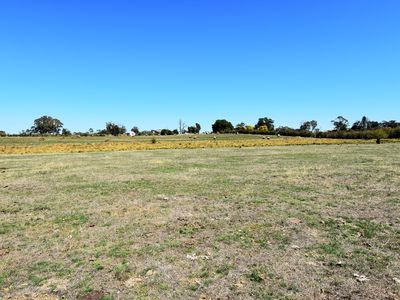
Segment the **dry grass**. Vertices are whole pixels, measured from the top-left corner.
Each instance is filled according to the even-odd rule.
[[[182,136],[134,137],[136,138],[122,137],[44,137],[0,138],[0,154],[23,154],[46,153],[73,153],[96,152],[124,151],[141,150],[170,149],[222,148],[240,147],[259,147],[276,146],[299,145],[351,144],[370,144],[376,142],[372,140],[325,139],[314,138],[286,137],[276,138],[278,137],[265,137],[254,135],[184,135]],[[384,142],[398,142],[398,140],[387,140]]]
[[[91,153],[27,155],[0,155],[0,298],[25,299],[209,299],[399,299],[400,257],[400,144],[378,145],[318,145],[283,147],[169,150]]]

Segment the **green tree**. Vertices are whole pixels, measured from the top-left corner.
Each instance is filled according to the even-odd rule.
[[[172,131],[168,129],[162,129],[160,133],[160,135],[173,135],[174,134],[173,131]]]
[[[232,123],[224,119],[219,119],[215,121],[216,122],[212,125],[212,129],[214,133],[218,133],[216,132],[223,133],[228,133],[232,132],[234,128],[233,127]]]
[[[62,135],[65,136],[70,136],[71,135],[71,131],[66,128],[63,128],[61,132]]]
[[[342,116],[338,116],[337,118],[331,121],[333,123],[335,131],[343,131],[347,130],[348,126],[348,120]]]
[[[106,122],[106,129],[105,129],[107,134],[110,134],[116,136],[120,134],[122,134],[126,133],[126,128],[124,126],[120,125],[118,125],[112,122],[108,122],[107,124]]]
[[[388,121],[384,121],[381,123],[381,127],[384,128],[399,128],[400,126],[400,122],[398,122],[395,120],[392,120]]]
[[[312,127],[311,123],[310,121],[306,121],[304,122],[300,125],[299,130],[302,131],[310,132]]]
[[[53,118],[49,116],[43,116],[33,121],[35,122],[33,128],[32,126],[32,130],[34,133],[45,134],[58,134],[63,125],[63,123],[59,120],[55,118]]]
[[[256,129],[257,129],[262,126],[267,126],[267,127],[269,130],[270,131],[274,130],[274,120],[270,118],[264,117],[263,118],[259,118],[257,124],[253,127]]]
[[[315,120],[311,120],[310,122],[311,126],[311,131],[314,132],[316,131],[318,124],[319,123]]]
[[[306,121],[302,123],[301,124],[299,128],[300,131],[310,132],[314,132],[316,129],[318,125],[318,124],[316,120],[312,120],[310,121]]]
[[[139,134],[139,128],[136,126],[135,126],[130,130],[133,132],[137,135]]]
[[[257,129],[257,132],[263,134],[269,133],[268,132],[269,130],[267,126],[265,125],[261,125],[263,126],[259,126]]]
[[[200,132],[201,127],[199,123],[196,123],[195,126],[189,126],[187,129],[187,131],[188,133],[197,134]]]

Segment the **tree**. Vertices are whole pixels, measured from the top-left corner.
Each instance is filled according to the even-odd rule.
[[[367,130],[369,126],[368,125],[370,122],[366,116],[363,116],[361,120],[354,122],[351,128],[353,130]]]
[[[267,126],[265,125],[261,125],[263,126],[259,126],[257,129],[258,134],[259,133],[264,134],[268,133],[268,131],[269,131]]]
[[[367,129],[377,129],[381,127],[381,124],[377,121],[368,121],[366,127],[367,125]]]
[[[233,127],[232,123],[224,119],[219,119],[215,121],[216,122],[212,125],[212,129],[214,133],[218,133],[216,132],[223,133],[227,133],[232,132],[234,128]]]
[[[190,126],[187,128],[187,132],[190,133],[195,134],[197,131],[195,126]]]
[[[160,133],[160,135],[173,135],[173,131],[172,131],[168,129],[162,129]]]
[[[384,128],[396,128],[400,127],[400,122],[398,122],[395,120],[392,120],[388,121],[384,121],[381,123],[381,127]]]
[[[311,131],[314,132],[316,131],[318,124],[319,123],[315,120],[311,120],[310,122],[311,126]]]
[[[354,122],[351,128],[351,130],[355,130],[358,131],[363,129],[363,125],[362,125],[361,121],[358,121]]]
[[[335,131],[343,131],[347,130],[348,126],[348,120],[341,116],[338,116],[337,118],[331,121],[333,123]]]
[[[310,132],[312,127],[311,124],[311,122],[310,121],[306,121],[304,122],[300,125],[299,130],[302,131]]]
[[[55,118],[53,118],[49,116],[43,116],[33,121],[35,122],[33,128],[32,126],[32,130],[34,133],[45,134],[58,134],[63,125],[63,123],[59,120]]]
[[[105,129],[107,134],[110,134],[116,136],[120,134],[122,134],[126,133],[126,128],[124,126],[120,125],[118,125],[112,122],[108,122],[107,124],[106,122],[106,129]]]
[[[274,130],[274,120],[270,118],[265,117],[263,118],[259,118],[257,124],[253,127],[256,129],[257,129],[262,126],[267,126],[268,130],[270,131]]]
[[[192,133],[197,134],[200,132],[201,127],[199,123],[196,123],[195,126],[189,126],[187,129],[188,133]]]
[[[135,126],[130,130],[133,132],[137,135],[139,135],[139,128],[136,126]]]
[[[0,130],[0,137],[5,137],[7,135],[5,131]]]
[[[184,134],[186,130],[186,125],[180,118],[179,123],[179,132],[180,134]]]
[[[71,131],[66,128],[63,128],[61,134],[64,136],[70,136],[71,135]]]
[[[363,130],[364,130],[368,129],[368,125],[369,121],[367,117],[365,116],[363,116],[360,122],[360,124]]]
[[[301,124],[299,128],[300,131],[310,132],[314,132],[315,131],[318,124],[316,120],[312,120],[310,121],[306,121]]]

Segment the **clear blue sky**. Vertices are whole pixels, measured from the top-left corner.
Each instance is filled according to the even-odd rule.
[[[330,129],[330,120],[341,114],[352,122],[365,115],[375,120],[400,119],[400,1],[378,0],[281,0],[277,1],[261,0],[169,0],[49,1],[13,0],[0,3],[0,130],[16,133],[31,126],[34,119],[43,115],[57,117],[72,131],[104,128],[105,121],[113,121],[131,127],[135,125],[141,129],[176,128],[180,117],[189,125],[198,122],[208,131],[216,118],[226,118],[235,124],[241,122],[254,124],[258,117],[268,116],[276,120],[276,125],[298,126],[302,120],[317,119],[322,129]]]

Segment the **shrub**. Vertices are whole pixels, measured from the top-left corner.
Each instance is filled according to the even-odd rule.
[[[172,131],[168,129],[162,129],[160,133],[160,135],[173,135],[174,134],[173,131]]]
[[[390,129],[388,132],[388,137],[391,138],[400,138],[400,128],[396,128],[394,129]]]

